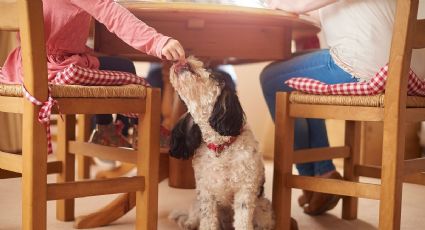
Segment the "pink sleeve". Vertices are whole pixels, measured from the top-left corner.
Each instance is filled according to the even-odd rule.
[[[91,15],[98,21],[106,26],[108,30],[114,33],[125,42],[134,48],[147,54],[155,56],[162,59],[161,51],[166,42],[168,41],[169,37],[163,35],[158,32],[141,21],[125,8],[111,0],[70,0],[71,3],[84,10]]]

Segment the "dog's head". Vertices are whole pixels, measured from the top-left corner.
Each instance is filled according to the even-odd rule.
[[[202,62],[190,56],[186,62],[173,65],[170,72],[170,81],[173,86],[187,106],[189,111],[197,123],[201,122],[207,124],[216,132],[222,136],[235,136],[239,135],[245,122],[245,116],[237,95],[236,90],[234,89],[232,80],[229,76],[213,72],[212,73],[205,69]]]
[[[227,75],[214,72],[212,73],[205,69],[202,62],[193,57],[189,57],[186,62],[173,65],[171,69],[170,80],[173,86],[187,106],[189,111],[197,122],[203,122],[199,119],[207,119],[211,127],[218,133],[223,136],[238,136],[245,122],[245,116],[237,95],[235,88],[234,90],[232,79]]]

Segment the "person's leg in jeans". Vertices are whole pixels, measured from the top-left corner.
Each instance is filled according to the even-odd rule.
[[[322,50],[295,57],[286,61],[273,63],[266,67],[261,74],[260,79],[263,92],[270,113],[274,121],[275,111],[276,92],[290,92],[294,90],[283,83],[292,77],[307,77],[321,81],[330,84],[350,82],[355,82],[356,79],[336,65],[333,61],[328,50]],[[295,120],[294,147],[295,150],[309,148],[329,147],[329,144],[324,120],[318,119],[309,119],[299,118]],[[323,176],[336,175],[335,167],[331,160],[300,164],[295,165],[300,175],[311,176]],[[320,207],[320,205],[315,204],[314,210],[310,210],[312,207],[306,207],[305,211],[310,214],[319,214],[333,207]],[[313,193],[307,193],[308,197],[302,196],[299,200],[301,206],[313,200]],[[332,205],[336,204],[334,196],[323,196],[314,199],[320,199],[325,205],[329,205],[330,199],[334,199]]]
[[[91,137],[91,141],[95,143],[112,146],[131,147],[131,144],[122,136],[128,136],[128,131],[130,123],[128,118],[122,115],[118,114],[117,115],[115,124],[113,124],[113,119],[112,114],[99,114],[94,117],[96,128],[93,132]],[[130,60],[122,58],[109,56],[99,57],[100,66],[99,67],[100,70],[107,70],[127,72],[131,73],[136,74],[135,68],[133,62]]]

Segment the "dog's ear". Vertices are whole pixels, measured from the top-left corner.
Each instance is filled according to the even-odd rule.
[[[169,152],[172,157],[179,159],[188,159],[194,155],[195,151],[200,145],[202,141],[202,135],[199,127],[195,122],[194,124],[193,118],[190,113],[187,113],[185,117],[180,120],[174,127],[171,133],[170,148]]]
[[[209,123],[212,128],[222,136],[235,136],[239,135],[243,126],[245,122],[245,115],[239,100],[235,89],[231,87],[231,78],[227,76],[219,75],[214,74],[213,78],[217,81],[222,88],[222,92],[218,97],[215,103],[213,110],[209,119]]]

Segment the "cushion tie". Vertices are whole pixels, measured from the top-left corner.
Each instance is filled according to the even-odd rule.
[[[50,93],[50,88],[49,90],[48,97],[47,101],[43,102],[39,101],[28,92],[24,85],[22,85],[23,90],[25,98],[35,105],[40,106],[41,106],[38,116],[38,121],[45,126],[46,130],[48,149],[48,154],[52,154],[52,140],[50,126],[50,118],[53,106],[55,106],[56,105],[60,115],[61,119],[63,120],[62,114],[60,112],[57,100],[53,99]]]

